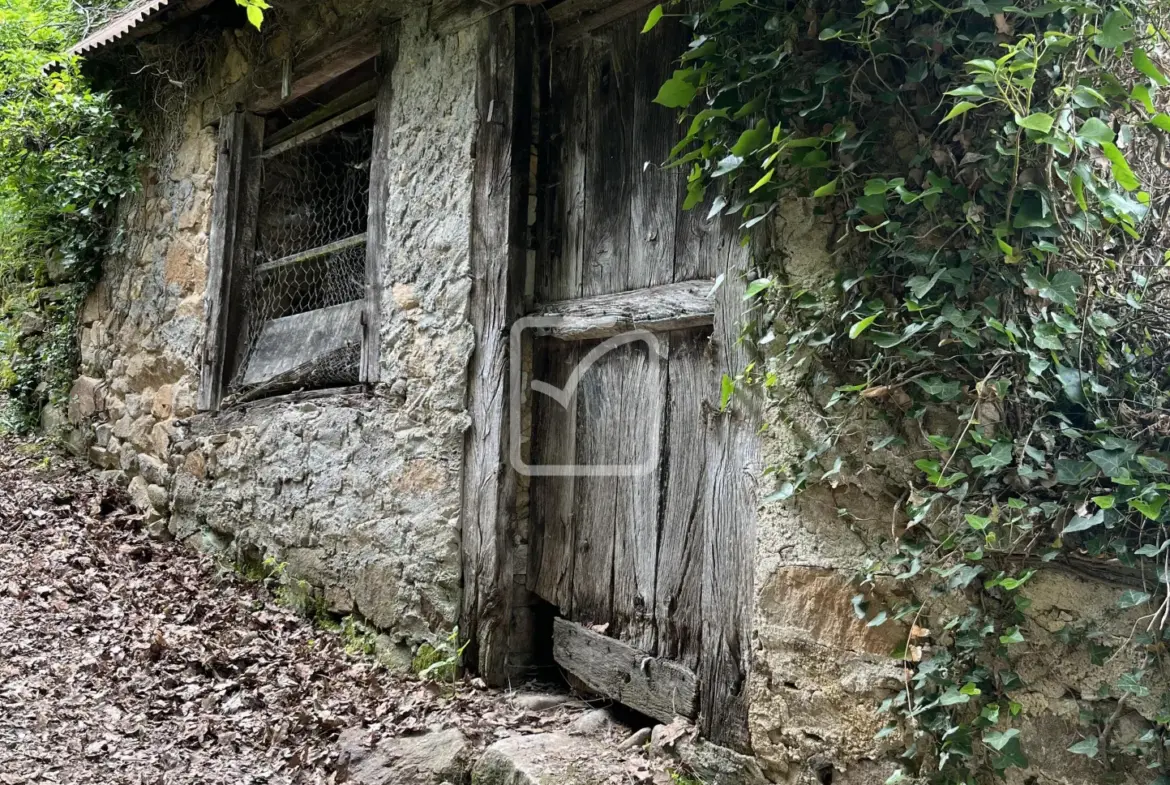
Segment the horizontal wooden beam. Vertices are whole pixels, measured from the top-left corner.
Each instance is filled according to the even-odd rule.
[[[367,114],[373,113],[377,105],[377,99],[370,99],[294,137],[266,149],[262,152],[261,157],[267,159],[317,139],[333,130]]]
[[[615,294],[610,294],[538,305],[532,316],[558,318],[556,325],[538,328],[536,333],[568,340],[586,340],[604,338],[637,329],[661,332],[710,326],[714,318],[713,280],[694,280]]]
[[[568,0],[548,11],[554,26],[553,35],[554,46],[559,47],[569,46],[583,39],[592,31],[651,5],[655,0]]]
[[[274,147],[311,129],[339,114],[371,99],[377,94],[379,79],[371,79],[322,106],[303,118],[270,135],[265,141],[266,147]]]
[[[377,56],[381,52],[382,29],[375,27],[360,32],[302,60],[293,62],[288,95],[283,94],[283,77],[268,83],[253,96],[249,104],[251,111],[262,113],[269,112],[289,102],[302,98],[321,86]]]
[[[367,241],[367,233],[362,233],[326,245],[300,252],[272,261],[260,264],[256,268],[256,273],[264,273],[290,265],[296,264],[315,259],[360,245],[364,245]]]
[[[667,724],[677,715],[693,719],[697,712],[697,678],[692,671],[676,663],[656,658],[622,642],[558,617],[554,620],[553,639],[554,660],[596,692]]]

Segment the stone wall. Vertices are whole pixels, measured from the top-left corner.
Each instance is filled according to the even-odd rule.
[[[881,701],[902,689],[903,670],[889,654],[907,643],[908,626],[892,622],[873,627],[854,616],[852,598],[861,591],[854,580],[870,555],[880,555],[895,533],[900,495],[918,476],[905,450],[870,451],[869,443],[889,434],[888,425],[856,415],[837,452],[847,457],[847,470],[784,501],[761,504],[759,508],[749,725],[754,753],[772,781],[797,785],[871,785],[884,782],[898,766],[904,743],[899,735],[881,742],[874,737],[893,717],[877,712]],[[1103,631],[1101,643],[1118,648],[1132,633],[1142,611],[1116,609],[1123,588],[1048,567],[1021,591],[1032,602],[1015,666],[1026,686],[1012,695],[1023,707],[1022,733],[1031,768],[1009,770],[1007,781],[1016,785],[1038,782],[1089,785],[1102,781],[1104,767],[1065,750],[1084,735],[1077,713],[1093,704],[1101,686],[1138,667],[1141,654],[1130,649],[1103,667],[1090,666],[1088,646],[1062,644],[1059,633],[1070,625],[1089,624]],[[811,289],[835,273],[830,227],[804,203],[794,202],[783,208],[772,240],[793,285]],[[760,468],[799,464],[808,443],[824,433],[825,426],[813,413],[808,394],[827,401],[835,385],[831,381],[805,386],[783,376],[781,386],[793,395],[782,405],[774,402],[767,411]],[[880,584],[866,592],[870,616],[912,597],[927,601],[917,625],[935,633],[920,640],[926,657],[942,635],[943,620],[964,610],[948,606],[956,597],[929,597],[929,575],[924,581]],[[1143,734],[1158,712],[1159,690],[1129,703],[1119,719],[1116,743],[1121,746]],[[776,480],[765,476],[758,481],[761,498],[771,492]]]
[[[476,53],[475,27],[440,36],[428,31],[426,8],[407,8],[401,22],[389,135],[391,174],[385,227],[387,256],[382,262],[381,383],[373,394],[332,395],[301,402],[255,402],[213,414],[196,413],[195,403],[203,330],[209,212],[216,154],[216,130],[208,124],[222,105],[254,79],[253,64],[323,37],[343,35],[356,18],[348,5],[344,17],[324,2],[312,5],[289,21],[277,15],[263,39],[249,31],[225,32],[214,44],[213,69],[173,117],[151,117],[153,156],[139,196],[122,207],[123,252],[107,261],[105,276],[83,308],[81,341],[82,365],[70,398],[68,443],[128,488],[153,525],[201,547],[230,550],[234,557],[267,558],[286,563],[285,575],[312,583],[330,611],[358,614],[384,631],[388,652],[404,664],[417,642],[435,637],[456,624],[459,605],[459,506],[467,369],[474,337],[468,320],[470,192]]]

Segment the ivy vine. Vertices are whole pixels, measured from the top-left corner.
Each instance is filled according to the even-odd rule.
[[[860,579],[929,586],[926,595],[872,615],[859,594],[854,609],[873,626],[896,621],[907,625],[904,688],[880,707],[892,717],[882,735],[905,740],[904,762],[890,781],[916,776],[940,783],[978,783],[1028,765],[1017,696],[1024,686],[1012,663],[1026,648],[1023,586],[1056,558],[1131,570],[1140,582],[1121,596],[1120,608],[1145,612],[1128,644],[1134,667],[1109,686],[1083,715],[1083,732],[1066,743],[1104,782],[1145,765],[1151,782],[1167,785],[1168,695],[1151,696],[1155,672],[1164,669],[1170,619],[1170,374],[1169,246],[1166,235],[1170,166],[1165,141],[1170,125],[1159,91],[1170,86],[1165,2],[1005,2],[1001,0],[709,0],[700,4],[665,3],[651,10],[644,33],[677,14],[693,29],[693,38],[655,102],[681,111],[686,133],[669,160],[688,174],[687,207],[738,218],[745,232],[765,221],[788,199],[807,197],[836,228],[837,275],[822,287],[801,288],[759,253],[759,276],[746,287],[751,317],[743,338],[773,360],[763,385],[776,390],[779,367],[796,371],[831,428],[794,465],[781,467],[777,500],[868,459],[834,450],[863,410],[885,417],[891,435],[869,441],[869,453],[903,450],[917,472],[901,495],[902,520],[889,547],[874,555]],[[1099,631],[1073,623],[1061,633],[1068,644],[1087,647],[1096,665],[1116,655]],[[1146,729],[1134,738],[1118,738],[1117,716],[1138,701],[1155,706]],[[964,599],[932,637],[917,624],[939,597]],[[724,401],[751,378],[724,379]]]

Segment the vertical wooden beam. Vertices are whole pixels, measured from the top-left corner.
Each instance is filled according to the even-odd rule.
[[[377,101],[370,167],[370,186],[366,249],[366,301],[362,319],[363,329],[363,343],[359,378],[363,383],[374,384],[380,379],[380,323],[382,286],[381,269],[387,255],[386,242],[386,206],[389,194],[390,164],[389,160],[390,138],[392,131],[393,72],[396,64],[400,26],[396,24],[388,29],[383,41],[379,70],[381,80],[376,97]]]
[[[215,179],[213,185],[208,258],[208,275],[205,293],[205,319],[197,408],[205,411],[218,409],[226,377],[230,337],[237,334],[241,315],[238,306],[239,286],[232,283],[240,277],[237,267],[245,263],[247,250],[252,245],[260,182],[258,159],[262,133],[262,119],[238,109],[223,117],[220,121]]]
[[[750,748],[747,686],[751,655],[750,646],[754,593],[754,563],[756,544],[756,495],[754,480],[759,453],[757,430],[760,419],[759,403],[753,388],[738,389],[726,412],[719,412],[717,404],[710,408],[707,431],[705,508],[703,518],[702,651],[700,665],[700,727],[704,735],[717,743],[742,750]],[[738,340],[745,287],[743,274],[748,256],[732,223],[723,220],[715,253],[725,279],[715,295],[715,320],[712,341],[715,352],[715,377],[710,381],[713,394],[718,395],[721,375],[737,376],[748,363],[747,353]]]
[[[471,231],[471,318],[477,341],[469,376],[470,427],[466,436],[462,516],[463,549],[463,633],[469,644],[468,657],[488,683],[503,684],[508,679],[516,549],[516,524],[513,511],[517,473],[507,465],[508,330],[522,310],[530,139],[531,28],[528,16],[509,9],[478,22],[479,55],[476,94],[477,125],[472,188]]]

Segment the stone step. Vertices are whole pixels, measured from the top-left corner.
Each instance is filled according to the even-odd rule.
[[[615,752],[612,745],[605,745],[591,739],[559,732],[520,736],[498,741],[487,749],[475,766],[472,773],[473,785],[579,785],[606,785],[620,780],[620,776],[627,770],[621,755]]]

